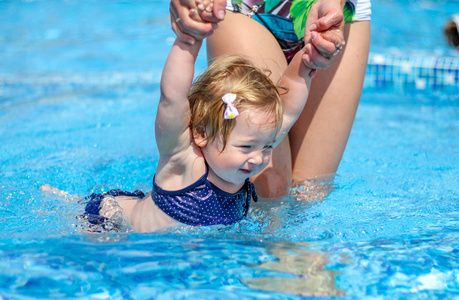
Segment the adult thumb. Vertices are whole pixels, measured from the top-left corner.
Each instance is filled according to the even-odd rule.
[[[226,12],[225,7],[226,9],[226,0],[214,0],[213,3],[213,13],[216,18],[220,20],[220,21],[224,19]]]

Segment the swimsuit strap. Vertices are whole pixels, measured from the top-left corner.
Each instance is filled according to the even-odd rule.
[[[258,201],[258,197],[255,191],[255,187],[253,183],[248,180],[250,179],[246,179],[245,186],[246,192],[247,190],[247,195],[245,203],[243,204],[244,206],[244,216],[246,216],[248,212],[250,205],[251,200],[254,200],[252,201],[256,202]]]

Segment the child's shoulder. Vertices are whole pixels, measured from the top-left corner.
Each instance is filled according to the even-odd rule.
[[[187,149],[173,156],[162,156],[161,154],[155,176],[154,181],[160,188],[167,190],[180,190],[192,184],[206,172],[206,162],[201,150],[193,141]]]

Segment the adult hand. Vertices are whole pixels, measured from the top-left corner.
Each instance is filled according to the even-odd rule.
[[[200,16],[204,21],[208,22],[217,23],[223,20],[226,14],[226,4],[227,4],[226,0],[196,0],[196,5],[198,6],[199,10],[203,12]]]
[[[303,62],[310,68],[314,69],[318,69],[322,68],[325,69],[329,67],[332,59],[337,56],[341,52],[344,45],[344,39],[342,31],[337,29],[331,29],[331,30],[320,32],[311,31],[311,35],[310,42],[305,44],[303,57]]]
[[[345,42],[343,33],[344,23],[343,8],[339,0],[319,0],[312,6],[308,16],[305,28],[305,41],[306,45],[304,49],[303,62],[310,68],[316,69],[319,68],[328,68],[333,58],[340,53]]]
[[[224,19],[226,2],[225,0],[215,0],[212,2],[208,0],[171,0],[170,5],[171,25],[178,38],[184,42],[192,44],[197,40],[201,40],[212,34],[217,25],[215,24]]]

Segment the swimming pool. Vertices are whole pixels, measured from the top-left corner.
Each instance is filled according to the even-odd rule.
[[[459,12],[459,1],[373,1],[373,31],[370,62],[361,103],[351,137],[330,196],[320,203],[306,203],[287,198],[254,206],[246,220],[230,227],[182,229],[166,234],[139,234],[131,233],[83,234],[81,223],[74,217],[83,210],[83,204],[56,198],[40,192],[38,187],[47,183],[79,195],[115,188],[149,190],[157,158],[153,129],[161,69],[173,38],[170,30],[167,1],[0,1],[0,158],[1,162],[0,243],[0,298],[52,298],[265,299],[295,299],[322,294],[350,299],[364,298],[401,299],[459,298],[459,187],[459,119],[458,54],[447,47],[440,29],[450,12]],[[198,64],[205,68],[205,55],[201,53]]]

